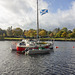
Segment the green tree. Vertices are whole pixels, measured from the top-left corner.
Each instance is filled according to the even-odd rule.
[[[63,32],[62,30],[58,32],[55,36],[56,37],[61,37],[61,36]]]
[[[67,36],[67,32],[63,32],[61,35],[61,37],[66,38]]]
[[[23,30],[21,28],[17,28],[12,30],[13,36],[22,36],[23,34]]]
[[[46,36],[47,34],[48,33],[44,30],[41,30],[39,33],[40,36]]]
[[[67,33],[68,33],[68,34],[73,32],[70,30],[69,29]]]
[[[61,31],[66,32],[69,30],[65,27],[64,26],[61,30]]]
[[[0,36],[6,36],[6,30],[2,30],[0,27]]]
[[[47,31],[47,36],[51,35],[49,34],[53,32],[51,31]]]
[[[0,27],[0,36],[2,36],[2,29]]]
[[[73,38],[75,38],[75,32],[71,33],[70,37]]]
[[[73,32],[75,32],[75,28],[74,27]]]
[[[12,26],[10,27],[8,27],[7,32],[7,36],[12,36]]]
[[[71,38],[72,33],[68,33],[67,36],[69,38]]]

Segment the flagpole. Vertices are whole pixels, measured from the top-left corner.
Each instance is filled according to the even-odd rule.
[[[37,1],[37,41],[39,38],[39,17],[38,14],[39,16],[38,11],[38,0]]]

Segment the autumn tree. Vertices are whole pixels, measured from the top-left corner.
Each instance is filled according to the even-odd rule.
[[[47,31],[47,36],[51,35],[49,34],[53,32],[51,31]]]
[[[63,32],[61,35],[61,37],[66,38],[67,36],[67,32]]]
[[[49,36],[52,38],[54,37],[54,34],[52,33],[51,32]]]
[[[75,32],[75,28],[74,27],[73,32]]]
[[[63,32],[64,31],[60,31],[54,36],[57,37],[61,37],[61,36]]]
[[[28,37],[36,37],[37,33],[36,30],[32,29],[29,30],[24,32],[24,35]]]
[[[71,33],[70,37],[73,38],[75,38],[75,32]]]
[[[61,30],[61,31],[66,32],[69,30],[65,27],[64,26]]]
[[[12,30],[13,36],[22,36],[23,34],[23,30],[20,28],[16,28]]]
[[[24,36],[27,36],[28,32],[28,30],[24,30]]]
[[[48,33],[44,30],[41,30],[39,33],[40,36],[46,36],[47,34]]]
[[[72,33],[68,33],[67,36],[69,38],[71,38]]]
[[[10,27],[8,27],[7,32],[7,36],[12,36],[12,26]]]

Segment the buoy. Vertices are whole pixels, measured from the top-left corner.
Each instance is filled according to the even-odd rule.
[[[59,48],[57,45],[56,48]]]
[[[73,48],[75,48],[74,45]]]

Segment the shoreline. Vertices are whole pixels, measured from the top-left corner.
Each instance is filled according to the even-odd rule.
[[[59,41],[75,41],[75,38],[65,38],[67,39],[63,38],[40,38],[41,41],[52,41],[50,40]],[[0,39],[0,41],[23,41],[21,40],[25,38],[3,38],[5,39]]]

